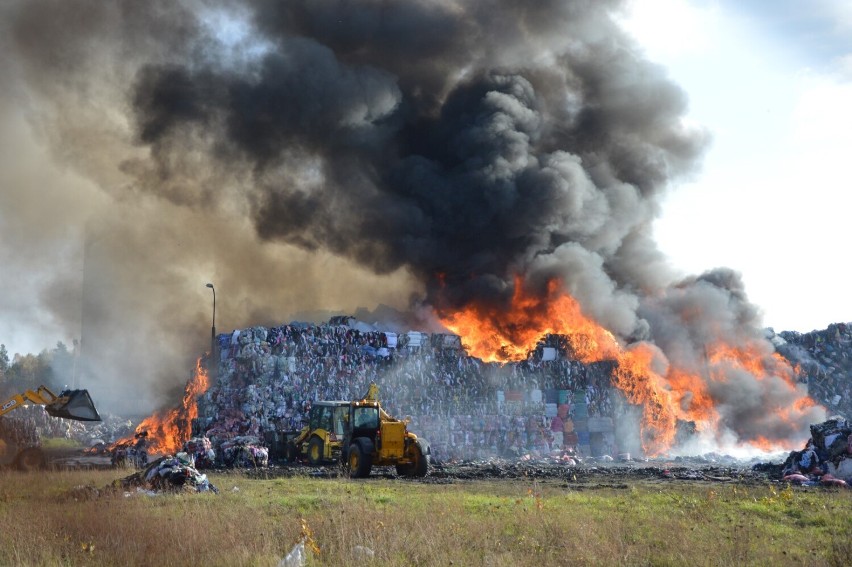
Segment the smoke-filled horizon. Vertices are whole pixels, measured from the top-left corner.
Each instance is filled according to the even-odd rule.
[[[219,329],[280,322],[296,312],[384,304],[402,308],[426,305],[441,317],[469,304],[508,305],[518,276],[541,294],[557,278],[590,316],[621,339],[653,341],[668,363],[697,368],[707,341],[762,340],[758,310],[748,302],[738,274],[723,268],[679,282],[649,234],[663,197],[675,182],[695,172],[709,136],[685,124],[686,97],[659,66],[650,63],[615,21],[622,2],[546,1],[527,6],[508,1],[256,1],[234,7],[224,2],[63,2],[51,1],[10,2],[3,10],[4,87],[2,144],[26,151],[5,156],[0,222],[6,265],[22,274],[21,285],[4,299],[3,310],[25,309],[83,339],[92,389],[103,388],[118,408],[162,401],[187,379],[192,358],[209,343],[209,281],[216,282]],[[785,425],[766,422],[766,404],[791,404],[802,396],[738,373],[727,386],[712,388],[730,430],[746,438],[770,427],[785,435],[806,432],[810,414]]]

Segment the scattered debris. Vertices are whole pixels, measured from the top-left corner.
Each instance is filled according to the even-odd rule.
[[[183,450],[193,457],[195,467],[199,469],[206,469],[213,468],[216,459],[216,455],[210,439],[206,437],[194,437],[183,444]]]
[[[782,468],[782,479],[793,484],[807,486],[828,486],[849,488],[852,483],[852,427],[842,416],[835,416],[822,423],[810,425],[811,436],[802,451],[794,451],[790,453]]]
[[[246,468],[255,468],[268,466],[269,458],[269,451],[267,447],[263,446],[258,438],[254,436],[241,436],[225,442],[221,445],[223,462],[227,466]]]
[[[304,567],[306,564],[306,558],[305,541],[299,541],[285,557],[278,563],[278,567]]]
[[[136,489],[149,490],[155,493],[188,491],[193,492],[212,492],[218,494],[218,489],[208,481],[207,476],[197,471],[192,465],[186,454],[182,452],[181,457],[168,455],[158,459],[149,464],[145,469],[118,481],[121,487],[127,490]]]
[[[117,443],[112,449],[111,457],[113,465],[117,467],[126,467],[131,466],[137,469],[145,468],[148,463],[147,440],[148,434],[146,430],[135,434],[133,438],[126,441]]]
[[[313,554],[318,556],[320,553],[320,549],[314,538],[312,531],[303,517],[301,520],[301,532],[298,541],[287,555],[278,563],[278,567],[305,567],[307,560],[307,551],[310,550]]]

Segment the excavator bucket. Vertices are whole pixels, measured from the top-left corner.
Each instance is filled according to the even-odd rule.
[[[80,421],[101,421],[101,418],[87,390],[68,390],[64,391],[52,402],[46,405],[45,408],[48,414],[54,417]]]

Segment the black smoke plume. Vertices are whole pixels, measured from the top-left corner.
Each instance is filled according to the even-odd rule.
[[[679,283],[649,235],[662,198],[675,181],[694,172],[708,139],[706,132],[684,126],[687,98],[619,27],[620,1],[392,0],[252,2],[185,1],[115,2],[32,0],[6,3],[2,11],[3,74],[14,79],[4,87],[3,121],[23,114],[33,152],[41,151],[54,166],[44,176],[50,187],[14,188],[1,197],[4,240],[19,245],[18,266],[45,275],[33,289],[41,310],[75,335],[81,319],[97,338],[99,353],[90,370],[102,386],[128,392],[135,383],[176,383],[174,368],[188,368],[185,353],[205,347],[207,318],[205,281],[213,278],[220,293],[220,328],[276,323],[301,310],[383,304],[425,304],[443,315],[473,301],[503,305],[512,295],[515,277],[520,274],[536,290],[557,276],[588,314],[622,338],[654,340],[673,359],[694,359],[705,334],[722,329],[759,336],[759,316],[739,288],[738,275],[720,271]],[[56,272],[39,260],[67,236],[85,240],[90,244],[72,249],[73,266],[86,259],[87,276],[70,266]],[[44,206],[35,226],[9,220],[6,209]],[[697,323],[679,317],[681,304],[719,307]],[[733,430],[747,436],[749,417],[738,409],[730,412]],[[91,312],[78,317],[69,306],[79,296]],[[41,228],[59,224],[67,230],[44,236]],[[56,196],[63,205],[43,205]]]

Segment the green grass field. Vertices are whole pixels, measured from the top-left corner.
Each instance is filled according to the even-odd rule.
[[[0,565],[28,565],[275,566],[291,550],[307,526],[319,553],[309,552],[308,565],[463,565],[511,566],[526,565],[850,565],[852,556],[852,491],[702,483],[638,484],[620,488],[580,489],[562,481],[470,481],[435,484],[380,478],[362,481],[303,478],[256,480],[240,474],[211,474],[221,493],[150,495],[103,489],[129,473],[112,471],[30,473],[0,472]],[[373,557],[356,556],[357,545],[372,549]]]

